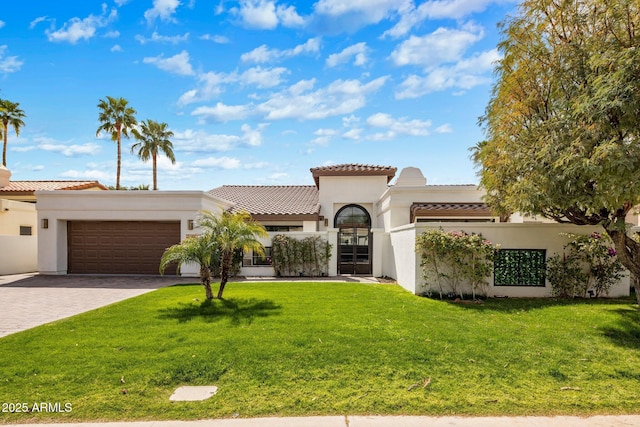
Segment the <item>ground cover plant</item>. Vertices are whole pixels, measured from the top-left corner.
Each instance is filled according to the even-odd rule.
[[[33,405],[40,402],[59,403],[59,412],[1,413],[0,423],[88,421],[351,414],[520,415],[640,413],[636,387],[640,379],[640,316],[630,300],[581,300],[569,301],[504,299],[465,304],[416,297],[396,285],[378,284],[281,282],[277,283],[230,283],[224,300],[204,301],[200,284],[169,287],[127,301],[0,339],[0,402]],[[172,391],[182,385],[218,385],[218,395],[202,402],[169,402]]]

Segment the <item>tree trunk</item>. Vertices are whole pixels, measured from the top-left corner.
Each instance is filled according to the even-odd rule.
[[[117,132],[117,161],[116,186],[116,190],[120,190],[120,186],[121,164],[121,126],[120,124],[116,124]]]
[[[156,191],[158,190],[157,185],[157,157],[155,153],[152,155],[153,167],[153,190]]]
[[[200,275],[202,284],[205,289],[206,300],[213,300],[213,294],[210,283],[211,281],[210,271],[208,266],[200,265]]]
[[[223,292],[229,277],[229,274],[231,267],[232,256],[233,252],[231,251],[223,251],[222,259],[221,264],[221,280],[219,290],[217,296],[218,299],[222,299]]]
[[[634,277],[640,277],[640,244],[628,236],[626,232],[612,227],[605,227],[606,232],[611,238],[614,244],[617,256],[623,266],[631,272],[633,285],[635,290],[638,309],[640,312],[640,281],[634,279]]]
[[[3,126],[4,130],[2,131],[3,135],[3,156],[2,165],[6,167],[7,161],[6,163],[7,145],[8,122],[3,122]]]

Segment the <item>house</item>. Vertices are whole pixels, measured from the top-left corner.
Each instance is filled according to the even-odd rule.
[[[269,251],[273,235],[282,234],[297,238],[318,236],[333,245],[328,272],[330,276],[355,274],[393,277],[407,290],[418,294],[425,290],[419,259],[415,252],[416,237],[427,229],[434,228],[480,233],[519,260],[542,260],[542,268],[547,257],[562,250],[566,241],[561,232],[590,233],[598,228],[542,222],[519,216],[503,219],[493,215],[483,201],[483,192],[475,185],[429,185],[419,168],[404,168],[396,178],[396,167],[358,164],[345,164],[317,167],[310,170],[315,185],[272,186],[223,185],[206,192],[179,191],[143,192],[76,192],[36,191],[39,226],[38,270],[44,274],[88,273],[157,274],[160,256],[165,248],[199,232],[197,228],[198,211],[205,209],[213,212],[245,210],[265,226],[270,236],[262,242]],[[514,283],[493,283],[487,289],[488,295],[530,296],[548,296],[552,290],[544,280],[535,283],[514,279]],[[268,260],[253,254],[245,254],[241,274],[247,276],[271,276],[276,275]],[[628,277],[613,288],[610,295],[628,295]],[[182,275],[197,275],[198,271],[194,265],[182,270]]]
[[[0,275],[33,272],[37,271],[37,235],[38,231],[35,192],[43,190],[107,190],[104,186],[96,181],[11,181],[11,172],[5,167],[0,164],[0,248],[11,248],[10,252],[5,250],[0,260]]]

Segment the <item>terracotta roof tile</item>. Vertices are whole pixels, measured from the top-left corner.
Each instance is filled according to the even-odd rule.
[[[317,186],[319,186],[319,176],[376,176],[380,175],[387,176],[387,182],[389,182],[395,175],[397,168],[389,166],[383,166],[363,164],[340,164],[311,168],[310,170],[313,176]]]
[[[18,192],[22,193],[39,191],[44,190],[80,190],[95,187],[105,190],[108,189],[97,181],[86,181],[68,180],[64,181],[50,180],[48,181],[11,181],[8,186],[0,187],[0,192]]]
[[[317,188],[313,186],[258,186],[224,185],[208,191],[211,195],[236,204],[231,211],[245,210],[254,216],[259,215],[319,215],[320,208]]]
[[[411,218],[411,222],[414,222],[415,218],[419,216],[424,217],[483,217],[494,216],[486,203],[413,203],[410,208]]]

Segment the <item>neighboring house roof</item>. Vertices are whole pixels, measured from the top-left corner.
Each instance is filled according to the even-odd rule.
[[[488,206],[484,203],[413,203],[410,208],[410,222],[413,223],[416,217],[435,217],[439,218],[456,217],[483,217],[485,218],[494,216]]]
[[[256,221],[262,221],[283,219],[296,220],[315,220],[319,219],[320,206],[317,188],[313,186],[258,186],[225,185],[209,190],[209,194],[236,204],[231,210],[235,212],[245,209]]]
[[[0,193],[18,193],[22,194],[29,193],[34,193],[35,191],[66,190],[84,190],[92,188],[103,190],[107,190],[108,189],[97,181],[79,181],[75,180],[61,181],[53,180],[55,181],[11,181],[8,186],[0,187]]]
[[[382,166],[362,164],[342,164],[338,165],[334,165],[317,167],[310,169],[317,187],[319,187],[319,176],[376,176],[378,175],[387,176],[387,182],[389,182],[395,175],[397,168],[389,166]]]

